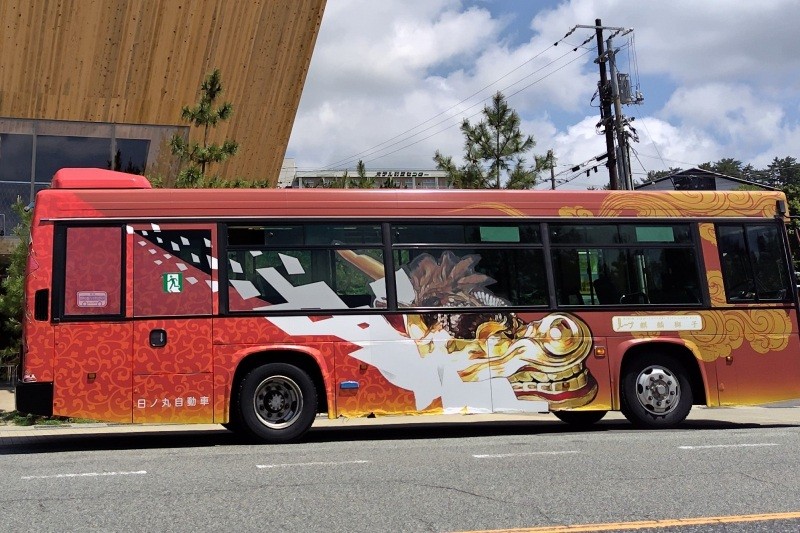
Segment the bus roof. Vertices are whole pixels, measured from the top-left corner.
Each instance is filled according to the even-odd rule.
[[[84,219],[93,218],[155,220],[178,219],[340,218],[361,219],[475,218],[642,217],[668,218],[679,217],[707,218],[714,217],[772,217],[785,214],[786,197],[779,191],[750,192],[690,191],[520,191],[494,190],[308,189],[152,189],[145,178],[97,169],[82,175],[88,169],[63,169],[55,176],[54,188],[37,193],[36,218],[41,219]],[[102,179],[104,188],[88,188]],[[114,174],[114,184],[109,187],[110,174]]]
[[[151,185],[146,177],[138,175],[108,170],[92,168],[62,168],[55,173],[52,182],[51,187],[55,189],[150,189]]]

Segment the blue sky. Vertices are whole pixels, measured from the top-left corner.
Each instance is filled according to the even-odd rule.
[[[726,0],[699,2],[692,0],[530,0],[328,0],[287,153],[302,170],[353,168],[361,158],[369,169],[433,169],[432,156],[437,149],[458,159],[464,142],[458,127],[464,117],[477,122],[482,106],[495,91],[502,90],[522,118],[522,129],[536,138],[536,155],[553,149],[563,178],[573,177],[566,169],[605,152],[604,138],[594,128],[600,116],[593,98],[598,78],[594,39],[575,52],[571,50],[593,35],[593,30],[579,30],[553,47],[574,25],[591,25],[600,17],[604,25],[631,28],[635,31],[614,41],[620,70],[639,82],[644,104],[624,107],[624,115],[633,118],[641,142],[632,145],[634,178],[640,178],[650,170],[691,166],[729,156],[762,168],[774,157],[800,156],[800,41],[793,26],[800,17],[800,3],[795,0]],[[601,187],[608,179],[602,168],[597,174],[577,176],[563,188]]]

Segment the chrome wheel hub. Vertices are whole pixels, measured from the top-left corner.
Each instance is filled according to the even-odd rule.
[[[255,412],[261,422],[266,426],[272,429],[283,429],[296,422],[302,412],[303,404],[302,392],[295,381],[285,376],[270,376],[261,382],[257,388],[254,397],[254,406]]]
[[[654,415],[663,416],[669,413],[677,407],[680,397],[680,389],[678,379],[669,369],[659,366],[649,366],[640,372],[636,380],[636,393],[639,402],[645,410]]]

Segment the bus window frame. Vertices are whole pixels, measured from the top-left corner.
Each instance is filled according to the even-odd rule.
[[[58,221],[54,223],[53,234],[52,289],[51,315],[53,323],[66,322],[90,322],[94,321],[107,322],[117,322],[126,318],[126,310],[129,297],[127,293],[126,274],[128,258],[125,234],[125,223],[117,221],[104,221],[100,219],[87,221]],[[110,227],[117,228],[119,232],[121,250],[120,261],[120,313],[78,315],[66,314],[65,303],[66,295],[67,233],[69,228],[107,228]]]
[[[792,262],[792,253],[791,248],[788,244],[788,236],[785,224],[782,219],[776,217],[775,219],[751,219],[753,218],[724,220],[716,219],[713,223],[715,236],[717,240],[717,251],[720,264],[720,272],[722,276],[725,300],[728,305],[765,306],[796,306],[800,295],[794,281],[795,277]],[[747,263],[754,277],[754,282],[757,286],[755,275],[756,271],[750,252],[750,243],[747,237],[747,226],[769,226],[775,226],[782,246],[781,253],[785,270],[787,287],[785,287],[786,293],[783,299],[760,299],[758,295],[759,291],[755,290],[755,298],[749,299],[731,299],[723,265],[723,252],[719,244],[720,240],[719,228],[725,226],[743,229]]]
[[[425,221],[401,219],[380,222],[383,233],[383,246],[354,244],[281,246],[281,249],[328,249],[358,246],[383,250],[387,292],[387,304],[386,308],[289,310],[269,311],[230,311],[227,291],[219,290],[220,316],[285,316],[320,313],[327,314],[446,313],[482,312],[498,310],[513,312],[535,312],[564,309],[577,312],[615,309],[656,311],[660,309],[710,309],[711,303],[699,225],[703,223],[719,224],[719,219],[682,218],[678,219],[662,218],[646,220],[616,217],[568,222],[560,218],[543,219],[480,219],[468,218],[456,220],[432,218]],[[539,249],[543,251],[547,286],[546,303],[541,305],[457,308],[453,307],[399,307],[396,298],[395,270],[399,267],[395,264],[394,251],[401,249],[473,249],[478,247],[500,249],[512,247],[523,249]],[[578,247],[623,249],[648,248],[648,244],[657,249],[667,248],[692,250],[700,300],[694,303],[568,304],[558,302],[552,250]],[[534,225],[539,225],[540,243],[485,242],[481,243],[394,243],[394,225],[424,225],[428,222],[438,225]],[[691,243],[652,242],[598,243],[552,243],[550,236],[550,224],[571,224],[583,225],[631,225],[664,226],[687,225]],[[343,223],[342,219],[327,220],[299,218],[279,221],[272,219],[225,219],[218,223],[218,249],[220,258],[227,258],[228,250],[250,248],[244,245],[228,247],[227,231],[228,225],[267,225],[271,223],[308,224]],[[219,268],[220,287],[227,287],[229,282],[227,268]],[[371,223],[371,219],[346,219],[346,224]]]
[[[603,310],[613,309],[657,311],[661,309],[679,309],[686,308],[694,310],[710,308],[710,297],[699,226],[706,219],[688,218],[674,218],[634,219],[619,217],[605,217],[598,220],[581,220],[574,222],[551,218],[545,221],[543,241],[546,235],[548,244],[546,261],[552,268],[553,256],[552,251],[558,249],[578,248],[589,249],[615,249],[632,250],[636,248],[647,248],[648,244],[654,245],[658,248],[691,249],[693,253],[699,292],[699,303],[674,303],[594,304],[567,304],[558,302],[555,281],[555,272],[553,278],[548,280],[554,293],[552,309],[567,309],[572,311]],[[552,243],[550,236],[550,224],[566,225],[573,224],[585,226],[596,225],[630,225],[665,226],[688,225],[691,243],[639,243]]]
[[[383,253],[386,284],[394,283],[394,270],[389,276],[387,268],[386,251],[387,223],[368,219],[317,219],[295,218],[278,220],[274,219],[251,219],[224,219],[219,221],[217,231],[219,265],[218,273],[219,287],[219,316],[232,317],[267,316],[289,316],[323,314],[381,314],[392,311],[389,306],[391,302],[387,297],[387,308],[361,308],[339,309],[320,308],[316,309],[289,309],[273,311],[265,310],[231,310],[229,298],[228,254],[229,250],[251,250],[255,249],[289,251],[294,250],[337,250],[370,249],[379,250]],[[247,245],[228,245],[228,226],[263,225],[321,225],[326,223],[359,225],[359,224],[380,226],[382,242],[378,244],[366,244],[350,243],[332,244],[264,245],[259,246]]]

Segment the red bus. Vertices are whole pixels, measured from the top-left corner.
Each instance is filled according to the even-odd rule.
[[[684,420],[693,405],[720,406],[767,403],[800,397],[800,338],[797,297],[786,232],[786,199],[780,192],[719,192],[368,190],[153,190],[145,178],[95,169],[62,169],[36,198],[27,273],[23,348],[16,407],[23,412],[129,423],[219,423],[271,443],[300,439],[320,412],[330,418],[401,414],[552,412],[565,423],[592,424],[610,410],[621,410],[634,425],[653,428],[674,426]]]

